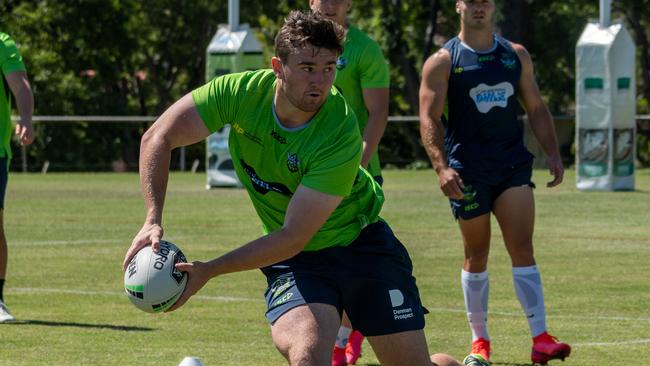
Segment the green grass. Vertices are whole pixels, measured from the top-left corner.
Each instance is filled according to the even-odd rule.
[[[212,281],[180,311],[161,315],[144,314],[131,305],[123,293],[121,262],[134,234],[139,230],[145,213],[136,174],[11,174],[4,218],[10,252],[8,281],[5,287],[5,299],[19,322],[0,325],[0,365],[177,365],[185,355],[201,357],[205,365],[281,365],[286,363],[272,345],[269,328],[264,317],[264,278],[259,271],[230,274]],[[637,171],[637,192],[584,193],[576,191],[571,171],[560,188],[545,189],[546,171],[535,171],[537,216],[535,238],[536,257],[544,280],[549,330],[575,347],[572,355],[563,365],[609,365],[634,364],[650,356],[650,170]],[[423,301],[430,310],[425,331],[431,353],[446,352],[461,359],[468,350],[470,339],[459,282],[462,253],[460,235],[432,171],[385,171],[387,201],[382,213],[411,252]],[[164,217],[166,238],[180,245],[189,259],[211,259],[257,236],[261,230],[247,196],[241,189],[204,190],[204,175],[176,174],[171,176]],[[490,261],[491,287],[489,321],[495,365],[528,365],[530,344],[527,325],[514,295],[508,258],[495,223]],[[361,365],[378,363],[366,341]]]

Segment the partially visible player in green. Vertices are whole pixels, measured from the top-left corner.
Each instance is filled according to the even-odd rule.
[[[381,185],[383,181],[377,149],[387,123],[389,99],[390,76],[388,66],[381,49],[375,41],[362,31],[350,23],[347,15],[352,6],[352,0],[310,0],[309,4],[312,11],[318,12],[342,26],[345,31],[344,51],[337,61],[337,72],[334,84],[344,97],[356,115],[360,130],[363,135],[363,153],[361,163],[363,167],[367,169],[376,181]],[[361,347],[363,340],[363,335],[357,330],[352,331],[352,325],[344,312],[341,327],[339,331],[333,352],[332,366],[343,366],[347,364],[355,364],[361,353]]]
[[[3,291],[7,269],[8,255],[7,241],[4,232],[4,222],[3,218],[4,208],[4,200],[7,184],[9,163],[12,156],[10,143],[12,135],[16,135],[23,146],[31,144],[34,138],[32,125],[33,101],[33,96],[21,55],[13,39],[7,34],[0,32],[0,69],[2,73],[3,81],[0,85],[0,322],[15,320],[4,303]],[[11,120],[11,108],[12,94],[15,99],[20,118],[14,130]]]
[[[138,250],[150,244],[156,252],[163,236],[162,217],[172,149],[204,140],[212,132],[230,124],[229,148],[237,174],[248,194],[263,225],[264,235],[207,262],[178,263],[175,267],[190,275],[182,296],[168,311],[177,310],[210,280],[224,274],[260,268],[267,278],[266,313],[275,346],[291,365],[329,365],[343,309],[367,337],[382,366],[431,366],[424,334],[424,315],[408,252],[379,214],[383,201],[382,189],[361,166],[362,142],[355,116],[339,92],[332,87],[336,70],[336,61],[342,52],[343,30],[335,23],[316,14],[293,11],[286,19],[275,40],[275,57],[271,59],[272,70],[261,70],[221,76],[183,97],[162,114],[143,137],[140,153],[140,180],[146,207],[145,222],[126,253],[123,270]],[[215,215],[219,215],[218,201],[215,206]]]
[[[377,149],[387,123],[389,100],[390,77],[388,64],[377,42],[349,22],[347,15],[352,6],[352,0],[310,0],[311,11],[319,12],[327,18],[341,25],[345,32],[344,51],[337,61],[337,72],[334,84],[343,95],[357,117],[360,130],[362,134],[364,148],[361,163],[381,185],[383,181]]]

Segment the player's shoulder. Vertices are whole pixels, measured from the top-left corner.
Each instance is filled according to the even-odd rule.
[[[221,78],[232,80],[236,80],[247,84],[251,83],[254,84],[265,83],[271,80],[275,80],[275,75],[271,69],[262,69],[258,70],[246,71],[222,75]]]
[[[380,49],[378,42],[368,34],[357,27],[351,24],[348,29],[348,36],[351,42],[351,43],[359,45],[365,48],[373,48]]]
[[[501,36],[496,35],[495,37],[496,41],[505,47],[505,48],[510,50],[516,53],[521,56],[524,55],[528,55],[528,52],[525,47],[521,44],[507,39]]]
[[[228,86],[239,91],[260,91],[265,89],[265,87],[270,87],[277,78],[271,69],[260,69],[262,70],[247,71],[222,75],[212,80],[213,83],[217,83],[224,86]]]
[[[356,117],[352,109],[338,89],[333,87],[326,101],[325,108],[322,108],[324,117],[329,121],[332,122],[332,128],[336,128],[343,127],[344,129],[350,126],[358,129]]]
[[[431,72],[447,72],[451,69],[452,65],[452,59],[450,51],[446,48],[442,47],[430,56],[428,58],[425,62],[423,69],[427,70]]]

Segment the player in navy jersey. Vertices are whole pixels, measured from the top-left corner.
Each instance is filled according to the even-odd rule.
[[[472,333],[472,354],[490,360],[490,343],[487,328],[488,279],[487,264],[490,245],[491,212],[496,217],[502,232],[506,248],[511,258],[513,279],[516,294],[527,318],[533,341],[531,356],[533,362],[546,364],[551,359],[563,359],[570,354],[570,345],[559,342],[547,333],[544,299],[540,275],[533,254],[534,199],[531,180],[533,156],[523,144],[523,126],[516,116],[520,104],[524,107],[532,130],[547,156],[547,164],[554,179],[546,185],[552,188],[562,182],[563,171],[552,118],[541,97],[534,75],[531,57],[523,46],[511,42],[494,34],[493,28],[494,0],[458,0],[455,7],[461,22],[461,32],[425,62],[420,90],[420,115],[422,140],[438,177],[440,188],[450,201],[453,215],[458,220],[464,244],[465,257],[461,278],[468,320]],[[447,101],[447,118],[442,115]]]

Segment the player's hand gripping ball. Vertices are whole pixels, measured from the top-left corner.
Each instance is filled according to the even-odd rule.
[[[178,271],[175,267],[176,263],[186,262],[185,256],[177,246],[170,242],[161,240],[159,253],[154,253],[150,245],[142,248],[133,258],[129,264],[124,274],[124,285],[127,296],[134,305],[141,310],[151,313],[163,312],[174,304],[183,292],[187,282],[187,273]]]

